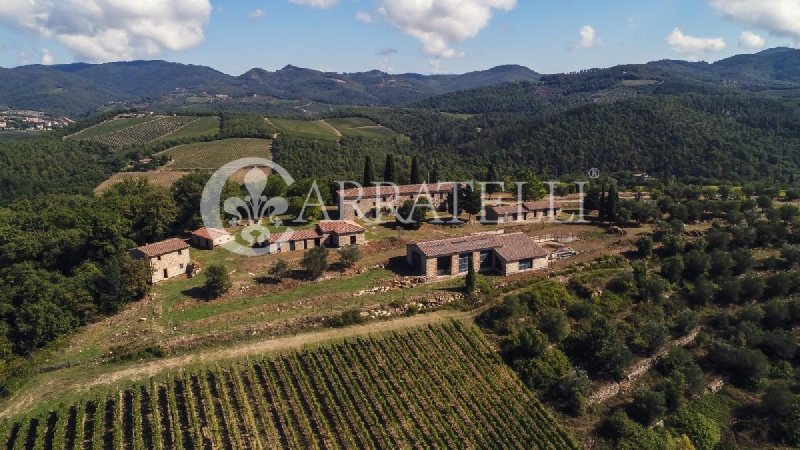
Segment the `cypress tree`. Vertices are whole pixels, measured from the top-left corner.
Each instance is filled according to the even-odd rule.
[[[611,183],[606,200],[606,204],[605,213],[609,221],[615,221],[618,219],[619,205],[620,199],[618,189],[615,183]]]
[[[476,290],[477,280],[477,275],[475,269],[474,260],[470,255],[467,275],[465,281],[465,291],[468,296],[474,294]]]
[[[393,155],[389,154],[386,158],[384,172],[384,182],[396,182],[396,177],[394,161]]]
[[[487,172],[485,182],[489,183],[486,186],[486,192],[491,195],[499,191],[499,186],[490,183],[496,182],[497,182],[498,176],[494,166],[490,164],[487,169]]]
[[[418,160],[415,155],[412,159],[410,179],[410,184],[422,184],[422,179],[419,172]]]
[[[434,165],[433,169],[429,175],[429,182],[432,183],[438,183],[440,180],[441,182],[440,177],[438,169],[438,167]]]
[[[374,179],[374,171],[372,162],[370,156],[366,156],[365,160],[363,177],[363,181],[362,186],[372,186]]]

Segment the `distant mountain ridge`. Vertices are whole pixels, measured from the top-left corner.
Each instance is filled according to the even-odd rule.
[[[541,75],[525,67],[511,65],[459,75],[388,74],[377,70],[361,73],[334,73],[296,67],[290,65],[273,72],[255,68],[239,76],[231,76],[208,67],[159,61],[132,61],[101,64],[82,63],[48,66],[35,65],[0,70],[0,104],[17,108],[36,109],[65,114],[86,114],[109,102],[131,99],[154,99],[180,90],[197,93],[204,92],[241,97],[255,94],[293,100],[306,100],[339,105],[396,106],[449,92],[517,81],[536,81]]]
[[[135,101],[148,105],[176,92],[220,94],[242,99],[256,95],[281,99],[310,101],[333,105],[372,106],[414,106],[437,109],[476,112],[536,110],[556,104],[571,106],[587,102],[661,93],[712,92],[721,89],[742,89],[750,91],[777,91],[784,96],[800,96],[800,49],[774,48],[754,54],[738,55],[712,63],[665,60],[564,74],[542,75],[524,66],[508,65],[457,75],[390,74],[376,70],[356,73],[325,72],[289,65],[275,72],[254,68],[239,76],[231,76],[208,67],[159,61],[139,61],[92,64],[81,63],[50,66],[33,65],[0,70],[0,106],[41,110],[59,114],[78,115],[88,114],[111,102]]]

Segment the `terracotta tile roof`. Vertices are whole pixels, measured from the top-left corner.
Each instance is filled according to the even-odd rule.
[[[337,194],[346,200],[352,200],[360,197],[365,199],[381,197],[388,197],[396,195],[405,196],[426,193],[434,194],[439,193],[447,193],[453,191],[453,183],[430,183],[428,184],[402,185],[394,186],[384,186],[386,185],[364,187],[360,189],[354,188],[343,190],[338,190]]]
[[[521,209],[522,212],[549,211],[551,207],[550,200],[541,200],[543,201],[525,202],[520,205],[516,204],[508,205],[486,206],[486,211],[490,210],[499,215],[512,214],[518,213]],[[553,202],[553,208],[557,209],[562,209],[560,202]]]
[[[189,246],[184,240],[173,238],[164,241],[146,245],[133,249],[150,258],[161,256],[181,250],[188,249]]]
[[[522,233],[515,233],[511,234],[480,234],[434,241],[420,242],[415,244],[426,257],[436,257],[487,250],[493,250],[506,261],[516,261],[529,258],[534,258],[547,256],[547,252],[538,245],[529,237]]]
[[[365,228],[354,222],[350,221],[321,221],[317,227],[318,231],[323,234],[328,234],[328,233],[340,235],[347,234],[361,234],[366,232]]]
[[[212,240],[218,237],[230,235],[227,231],[223,229],[213,228],[205,228],[205,227],[194,231],[192,234],[205,239],[210,239]]]
[[[290,232],[271,234],[268,238],[269,243],[273,244],[280,242],[294,242],[322,238],[322,235],[315,229],[308,229],[304,230],[294,230]]]
[[[507,262],[512,261],[518,261],[526,259],[546,257],[548,253],[532,239],[522,233],[513,233],[515,234],[501,235],[497,238],[502,242],[503,246],[495,250],[498,255]]]

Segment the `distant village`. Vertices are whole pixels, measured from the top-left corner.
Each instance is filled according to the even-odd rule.
[[[0,130],[5,131],[50,131],[64,127],[75,122],[68,117],[60,118],[53,117],[46,113],[40,111],[7,109],[0,112]]]

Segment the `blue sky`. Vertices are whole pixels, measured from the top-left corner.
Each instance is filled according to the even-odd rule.
[[[586,0],[547,1],[537,0],[432,0],[412,2],[395,0],[144,0],[133,6],[119,6],[120,0],[0,0],[0,65],[6,68],[24,64],[135,59],[162,59],[210,66],[236,76],[255,66],[273,70],[289,65],[344,72],[380,69],[392,72],[459,73],[504,64],[521,64],[546,74],[668,58],[713,61],[736,54],[800,42],[800,1],[794,0]],[[94,9],[76,7],[93,2]]]

